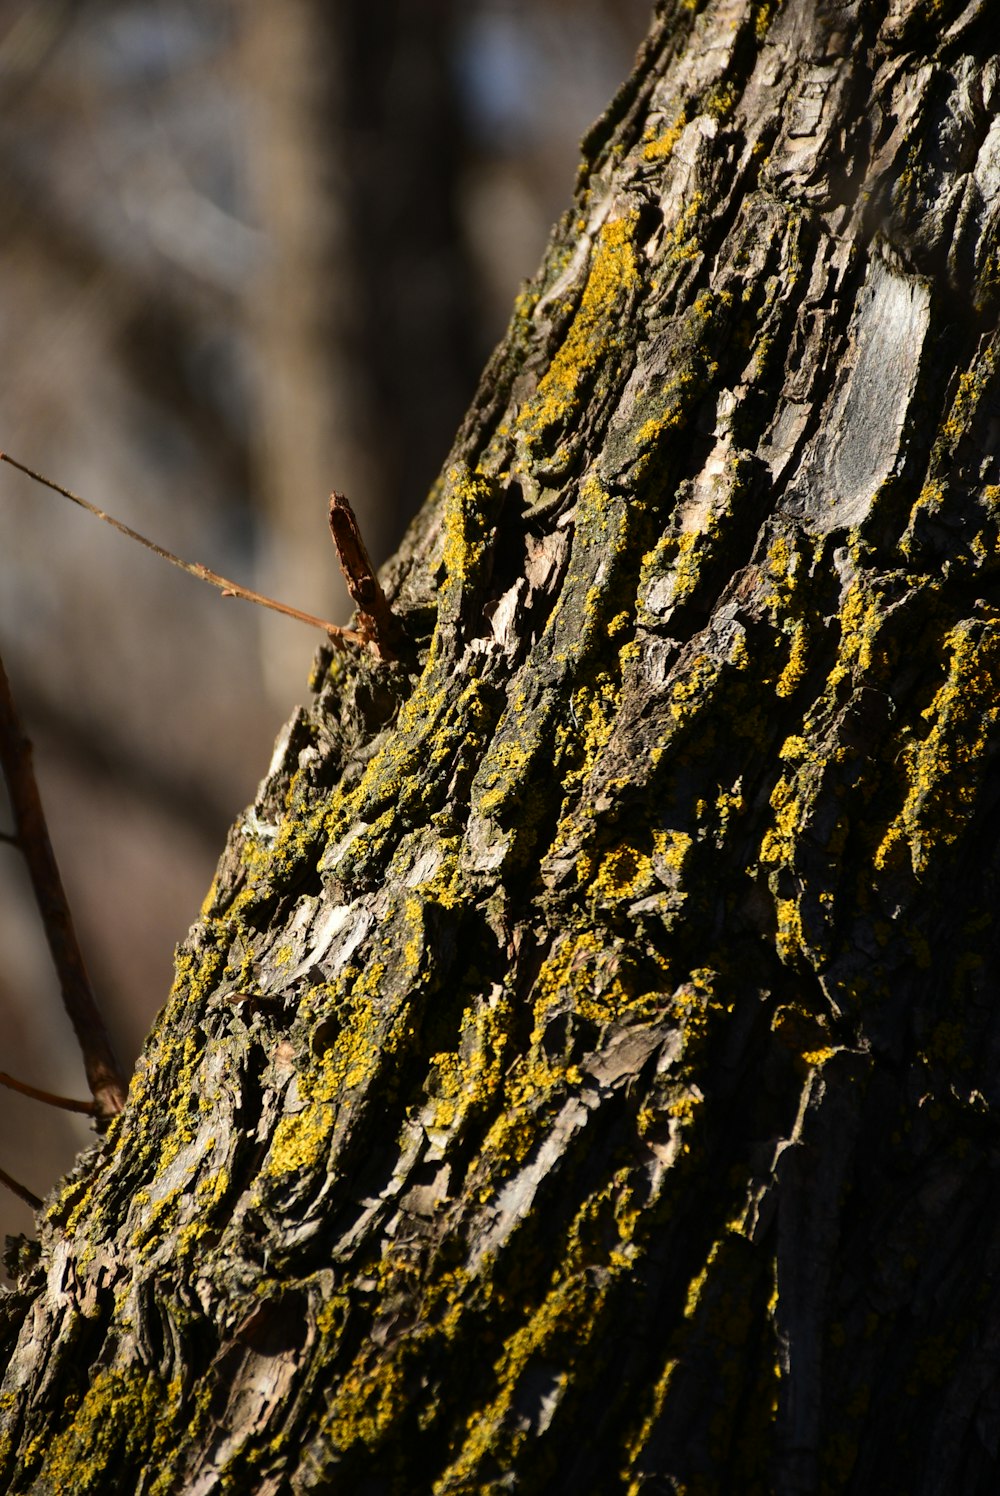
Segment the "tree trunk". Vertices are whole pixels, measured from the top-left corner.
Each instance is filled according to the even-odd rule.
[[[52,1198],[16,1289],[3,1299],[2,1489],[13,1492],[435,1492],[993,1492],[1000,1436],[997,943],[1000,629],[997,317],[1000,129],[990,6],[962,0],[668,0],[628,82],[588,138],[578,193],[486,374],[442,477],[387,576],[407,637],[397,662],[322,652],[313,703],[286,727],[256,804],[234,828],[200,921],[178,954],[176,985],[140,1060],[126,1111]]]

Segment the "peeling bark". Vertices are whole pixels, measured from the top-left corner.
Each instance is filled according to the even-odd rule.
[[[1000,469],[997,394],[999,69],[983,0],[785,0],[663,5],[632,76],[587,140],[578,193],[486,374],[440,481],[385,579],[407,637],[396,664],[322,652],[312,702],[285,729],[256,803],[236,825],[119,1119],[51,1200],[3,1314],[2,1479],[8,1492],[661,1492],[992,1492],[1000,1440],[996,975]]]

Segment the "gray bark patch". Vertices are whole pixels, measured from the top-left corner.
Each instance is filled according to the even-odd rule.
[[[901,450],[903,431],[915,387],[929,320],[930,294],[924,282],[896,273],[882,259],[874,258],[860,295],[849,339],[856,353],[853,363],[837,385],[829,415],[808,448],[789,495],[788,509],[820,534],[859,525],[866,518],[878,490],[894,470]]]

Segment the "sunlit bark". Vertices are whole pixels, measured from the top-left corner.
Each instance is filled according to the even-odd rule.
[[[999,1222],[995,1198],[998,702],[997,219],[1000,149],[993,33],[985,4],[713,0],[664,6],[631,78],[588,139],[578,194],[483,381],[438,486],[386,578],[410,640],[396,666],[353,654],[321,657],[313,705],[288,724],[256,804],[234,828],[203,917],[178,955],[177,980],[106,1145],[83,1160],[43,1217],[40,1258],[5,1301],[2,1478],[8,1491],[265,1492],[981,1492],[996,1486]]]

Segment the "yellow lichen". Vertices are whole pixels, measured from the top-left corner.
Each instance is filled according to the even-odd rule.
[[[777,920],[776,945],[780,959],[787,964],[793,963],[803,950],[804,942],[800,910],[797,899],[778,898],[774,901]]]
[[[799,619],[792,626],[792,641],[788,659],[775,686],[776,694],[780,697],[787,697],[791,695],[804,677],[806,672],[808,656],[808,631],[806,625]]]
[[[35,1481],[35,1488],[84,1495],[106,1491],[122,1464],[139,1459],[158,1465],[174,1435],[171,1420],[178,1384],[172,1383],[173,1394],[156,1375],[142,1368],[113,1366],[98,1369],[78,1406],[68,1406],[69,1423],[40,1449],[27,1448],[24,1459],[28,1467],[43,1453],[41,1469]]]
[[[484,1457],[509,1463],[527,1437],[527,1430],[512,1427],[508,1414],[515,1399],[521,1377],[531,1362],[541,1359],[556,1366],[565,1365],[567,1373],[588,1338],[588,1330],[599,1315],[607,1289],[593,1284],[587,1276],[581,1274],[554,1283],[543,1301],[506,1340],[493,1369],[497,1390],[488,1405],[469,1417],[460,1451],[433,1489],[436,1496],[446,1491],[479,1488],[477,1472]]]
[[[588,886],[600,899],[613,904],[637,899],[653,891],[662,882],[656,864],[678,874],[683,867],[692,844],[692,837],[684,832],[657,828],[652,833],[652,848],[647,854],[632,844],[623,844],[603,854],[595,873],[582,861],[578,872],[585,875]]]
[[[665,163],[671,155],[687,124],[687,106],[681,108],[672,125],[659,132],[651,131],[644,137],[643,156],[646,161]]]
[[[972,421],[983,393],[989,386],[995,369],[996,352],[989,346],[971,368],[960,375],[955,394],[947,416],[940,429],[940,436],[949,447],[953,447],[968,428]]]
[[[458,1051],[438,1052],[431,1057],[428,1072],[428,1090],[434,1098],[434,1127],[444,1129],[459,1127],[469,1113],[483,1109],[502,1084],[502,1064],[507,1042],[507,1026],[511,1013],[509,1001],[498,991],[489,1000],[481,1000],[467,1007],[463,1016]]]
[[[624,338],[619,323],[622,300],[639,286],[634,234],[638,216],[634,213],[604,222],[598,233],[587,280],[576,312],[563,341],[542,378],[532,400],[522,412],[520,424],[525,433],[534,438],[567,416],[576,403],[582,384]]]
[[[777,865],[790,862],[800,815],[800,805],[794,781],[783,776],[776,785],[770,798],[770,803],[775,812],[775,820],[765,833],[761,843],[759,858],[762,864]]]
[[[755,10],[754,23],[755,34],[758,42],[762,42],[766,36],[774,16],[780,4],[780,0],[767,0],[767,3],[762,4]]]
[[[870,588],[860,579],[855,579],[849,588],[842,604],[840,614],[841,637],[836,661],[828,677],[827,690],[832,689],[851,674],[865,675],[876,681],[887,673],[889,661],[879,647],[881,634],[886,622],[885,599],[879,587]]]
[[[881,871],[888,865],[894,849],[907,845],[913,870],[918,876],[926,870],[934,847],[954,844],[975,808],[983,763],[1000,713],[996,687],[1000,665],[1000,624],[964,622],[949,632],[944,643],[949,653],[947,677],[922,715],[930,725],[925,739],[905,745],[901,758],[907,778],[907,791],[902,807],[887,828],[874,855],[875,868]]]

